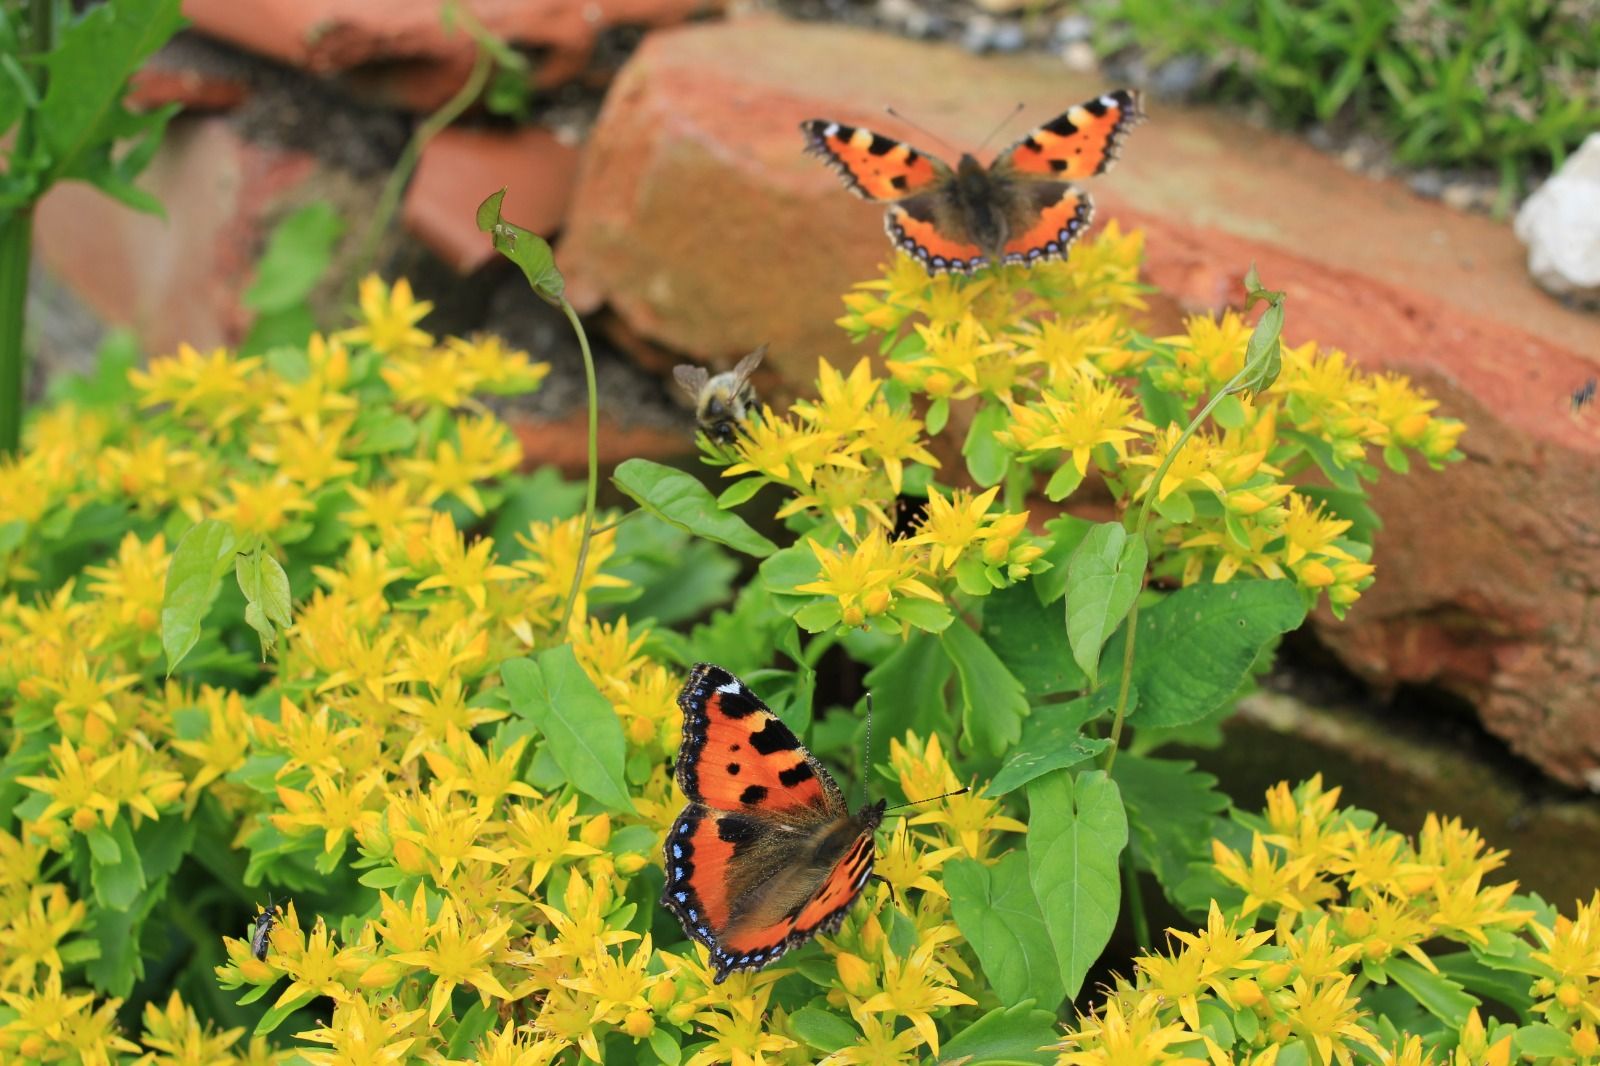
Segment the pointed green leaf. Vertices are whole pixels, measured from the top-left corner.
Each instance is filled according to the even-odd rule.
[[[1468,993],[1457,983],[1444,975],[1431,972],[1416,962],[1406,958],[1395,957],[1384,961],[1383,966],[1389,977],[1414,998],[1423,1008],[1443,1021],[1453,1029],[1458,1029],[1465,1024],[1469,1012],[1480,1004],[1478,999]]]
[[[1120,523],[1110,522],[1096,525],[1079,544],[1068,565],[1067,598],[1067,634],[1073,657],[1092,686],[1097,677],[1101,649],[1131,608],[1143,583],[1147,555],[1142,536],[1130,537]]]
[[[545,746],[570,785],[613,810],[632,812],[634,808],[625,783],[626,743],[616,711],[589,679],[577,661],[570,645],[563,645],[540,652],[535,658],[514,659],[502,664],[501,673],[509,693],[511,712],[534,726],[545,742]]]
[[[958,675],[961,691],[963,732],[967,743],[980,751],[996,756],[1004,754],[1021,737],[1021,724],[1029,710],[1022,686],[986,642],[965,624],[959,622],[949,626],[941,635],[943,646]]]
[[[964,937],[976,952],[989,983],[1004,1005],[1011,1006],[1026,999],[1050,1008],[1061,1003],[1064,993],[1059,967],[1028,874],[1027,858],[1022,852],[1012,851],[991,867],[967,859],[953,860],[944,869],[944,885],[949,894],[952,914]]]
[[[995,1009],[963,1028],[942,1046],[935,1066],[1049,1066],[1057,1061],[1057,1052],[1045,1048],[1060,1041],[1055,1012],[1024,1004]]]
[[[506,190],[502,189],[486,198],[479,206],[476,217],[478,229],[491,234],[494,249],[520,267],[536,294],[548,302],[558,304],[564,301],[564,279],[555,265],[553,253],[548,243],[532,232],[505,220],[501,214],[501,206]]]
[[[681,529],[758,558],[765,558],[778,550],[777,545],[753,529],[741,518],[720,508],[711,493],[693,475],[647,460],[634,458],[625,461],[614,470],[613,482],[648,512]]]
[[[1061,769],[1030,783],[1028,791],[1030,817],[1027,844],[1030,878],[1052,941],[1068,998],[1076,998],[1091,965],[1098,959],[1113,932],[1120,903],[1118,858],[1127,841],[1127,822],[1117,785],[1101,771],[1088,771],[1075,776]]]
[[[1064,704],[1037,707],[1024,723],[1021,738],[1003,766],[984,791],[985,796],[997,797],[1012,791],[1052,771],[1078,765],[1100,754],[1109,746],[1109,739],[1082,735],[1083,726],[1104,711],[1097,698],[1082,697]],[[1130,703],[1137,694],[1130,691]]]
[[[999,402],[990,401],[980,408],[972,422],[962,450],[967,462],[968,470],[975,482],[985,487],[996,485],[1003,479],[1010,464],[1011,454],[996,438],[996,433],[1006,427],[1010,417],[1007,408]]]
[[[1209,714],[1239,689],[1260,652],[1272,639],[1297,627],[1305,616],[1305,601],[1293,581],[1238,580],[1223,584],[1199,584],[1180,589],[1139,613],[1132,683],[1139,693],[1137,724],[1142,727],[1172,727],[1189,724]],[[1102,658],[1107,671],[1102,687],[1114,689],[1120,677],[1125,629],[1110,642]]]
[[[984,638],[1024,688],[1031,702],[1058,693],[1081,691],[1086,685],[1086,677],[1074,663],[1060,609],[1046,606],[1025,583],[991,593],[984,602],[982,631]]]
[[[167,672],[169,676],[199,639],[202,623],[220,588],[221,578],[234,556],[235,537],[231,528],[224,523],[208,519],[190,528],[178,542],[167,572],[162,609],[162,643],[167,659]]]
[[[856,1044],[861,1039],[857,1028],[844,1018],[829,1011],[806,1005],[789,1016],[789,1026],[796,1036],[813,1049],[827,1053],[831,1053]]]

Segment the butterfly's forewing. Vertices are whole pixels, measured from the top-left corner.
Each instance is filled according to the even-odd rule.
[[[1094,176],[1104,172],[1115,161],[1121,141],[1125,134],[1144,117],[1138,92],[1129,90],[1116,90],[1076,106],[1035,129],[1000,155],[992,166],[995,171],[1063,180]]]
[[[822,158],[839,173],[847,186],[863,198],[876,201],[898,200],[929,188],[949,175],[949,169],[941,161],[926,155],[909,145],[861,127],[854,127],[831,121],[813,119],[801,124],[807,143],[807,151]]]
[[[847,814],[846,802],[828,771],[806,750],[783,722],[737,678],[720,667],[702,663],[694,667],[677,700],[684,714],[682,741],[676,765],[677,780],[686,796],[695,803],[730,812],[758,811],[790,822],[815,822]]]

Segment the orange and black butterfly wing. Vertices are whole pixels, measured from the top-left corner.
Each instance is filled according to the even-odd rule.
[[[1139,93],[1128,90],[1116,90],[1074,107],[1035,129],[1000,155],[992,166],[996,172],[1055,180],[1067,180],[1097,175],[1107,170],[1117,158],[1123,136],[1144,118]]]
[[[849,909],[871,878],[875,854],[874,831],[875,819],[863,831],[839,859],[797,914],[790,935],[791,946],[797,946],[819,933],[831,934],[837,931]]]
[[[871,876],[874,858],[873,822],[858,824],[861,830],[832,866],[820,871],[809,864],[814,837],[772,820],[720,811],[690,803],[673,824],[664,846],[667,876],[662,902],[677,916],[689,937],[707,946],[718,984],[735,971],[761,969],[818,934],[835,932]]]
[[[695,666],[677,698],[683,714],[682,741],[676,763],[676,779],[690,801],[719,810],[740,813],[758,812],[787,822],[814,823],[849,813],[844,798],[828,771],[803,747],[790,729],[738,679],[719,666],[703,663]]]
[[[913,197],[890,206],[886,213],[885,228],[894,244],[917,259],[932,273],[956,272],[971,273],[989,262],[980,247],[962,234],[952,233],[953,226],[949,211],[942,209],[937,192]]]
[[[1031,265],[1037,262],[1064,258],[1073,243],[1089,226],[1093,216],[1093,204],[1086,193],[1065,182],[1026,183],[1016,188],[1011,231],[1014,235],[1003,246],[1004,263]]]
[[[944,163],[904,143],[866,129],[815,118],[802,123],[801,129],[806,139],[808,153],[818,155],[839,173],[847,186],[864,199],[879,201],[899,200],[931,187],[949,176],[949,169]]]
[[[784,842],[772,835],[786,832],[776,823],[767,823],[690,803],[673,823],[664,846],[666,881],[661,900],[680,922],[688,936],[708,947],[718,984],[735,969],[758,969],[769,964],[788,948],[793,919],[785,914],[759,924],[746,921],[735,924],[743,895],[749,891],[748,881],[767,872],[750,867],[754,851],[765,851],[767,860],[772,859],[772,845]],[[796,841],[801,839],[797,834],[787,833]]]

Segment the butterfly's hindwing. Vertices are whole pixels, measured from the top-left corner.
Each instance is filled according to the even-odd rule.
[[[839,173],[847,186],[863,198],[876,201],[893,201],[912,195],[935,184],[948,174],[948,169],[939,161],[921,153],[910,145],[863,128],[824,120],[809,120],[800,125],[807,142],[807,151],[822,158]]]
[[[1138,92],[1128,90],[1116,90],[1074,107],[1035,129],[996,159],[993,169],[1049,179],[1066,180],[1093,176],[1105,172],[1117,158],[1122,138],[1144,118]]]
[[[893,243],[918,259],[931,273],[955,272],[970,273],[988,262],[978,244],[948,236],[941,226],[939,204],[933,195],[922,195],[891,206],[886,212],[885,227]]]
[[[1018,202],[1016,236],[1006,242],[1003,250],[1005,263],[1030,265],[1038,261],[1064,258],[1074,241],[1089,227],[1093,214],[1093,205],[1087,194],[1066,183],[1051,182],[1024,185],[1017,190]]]

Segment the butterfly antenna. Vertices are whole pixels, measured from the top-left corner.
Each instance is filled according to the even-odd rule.
[[[869,690],[866,695],[867,709],[867,725],[865,749],[862,768],[863,788],[863,804],[869,800],[868,788],[868,780],[871,764],[870,758],[872,737],[873,707],[872,694]]]
[[[885,812],[951,797],[966,794],[972,790],[968,785],[961,788],[933,796],[896,804],[885,808]]]
[[[938,143],[951,153],[957,155],[963,154],[959,150],[937,134],[899,112],[892,107],[885,107],[886,112],[892,116]]]
[[[1019,101],[1004,119],[995,126],[979,146],[978,151],[983,151],[994,137],[1023,110],[1024,104]]]

